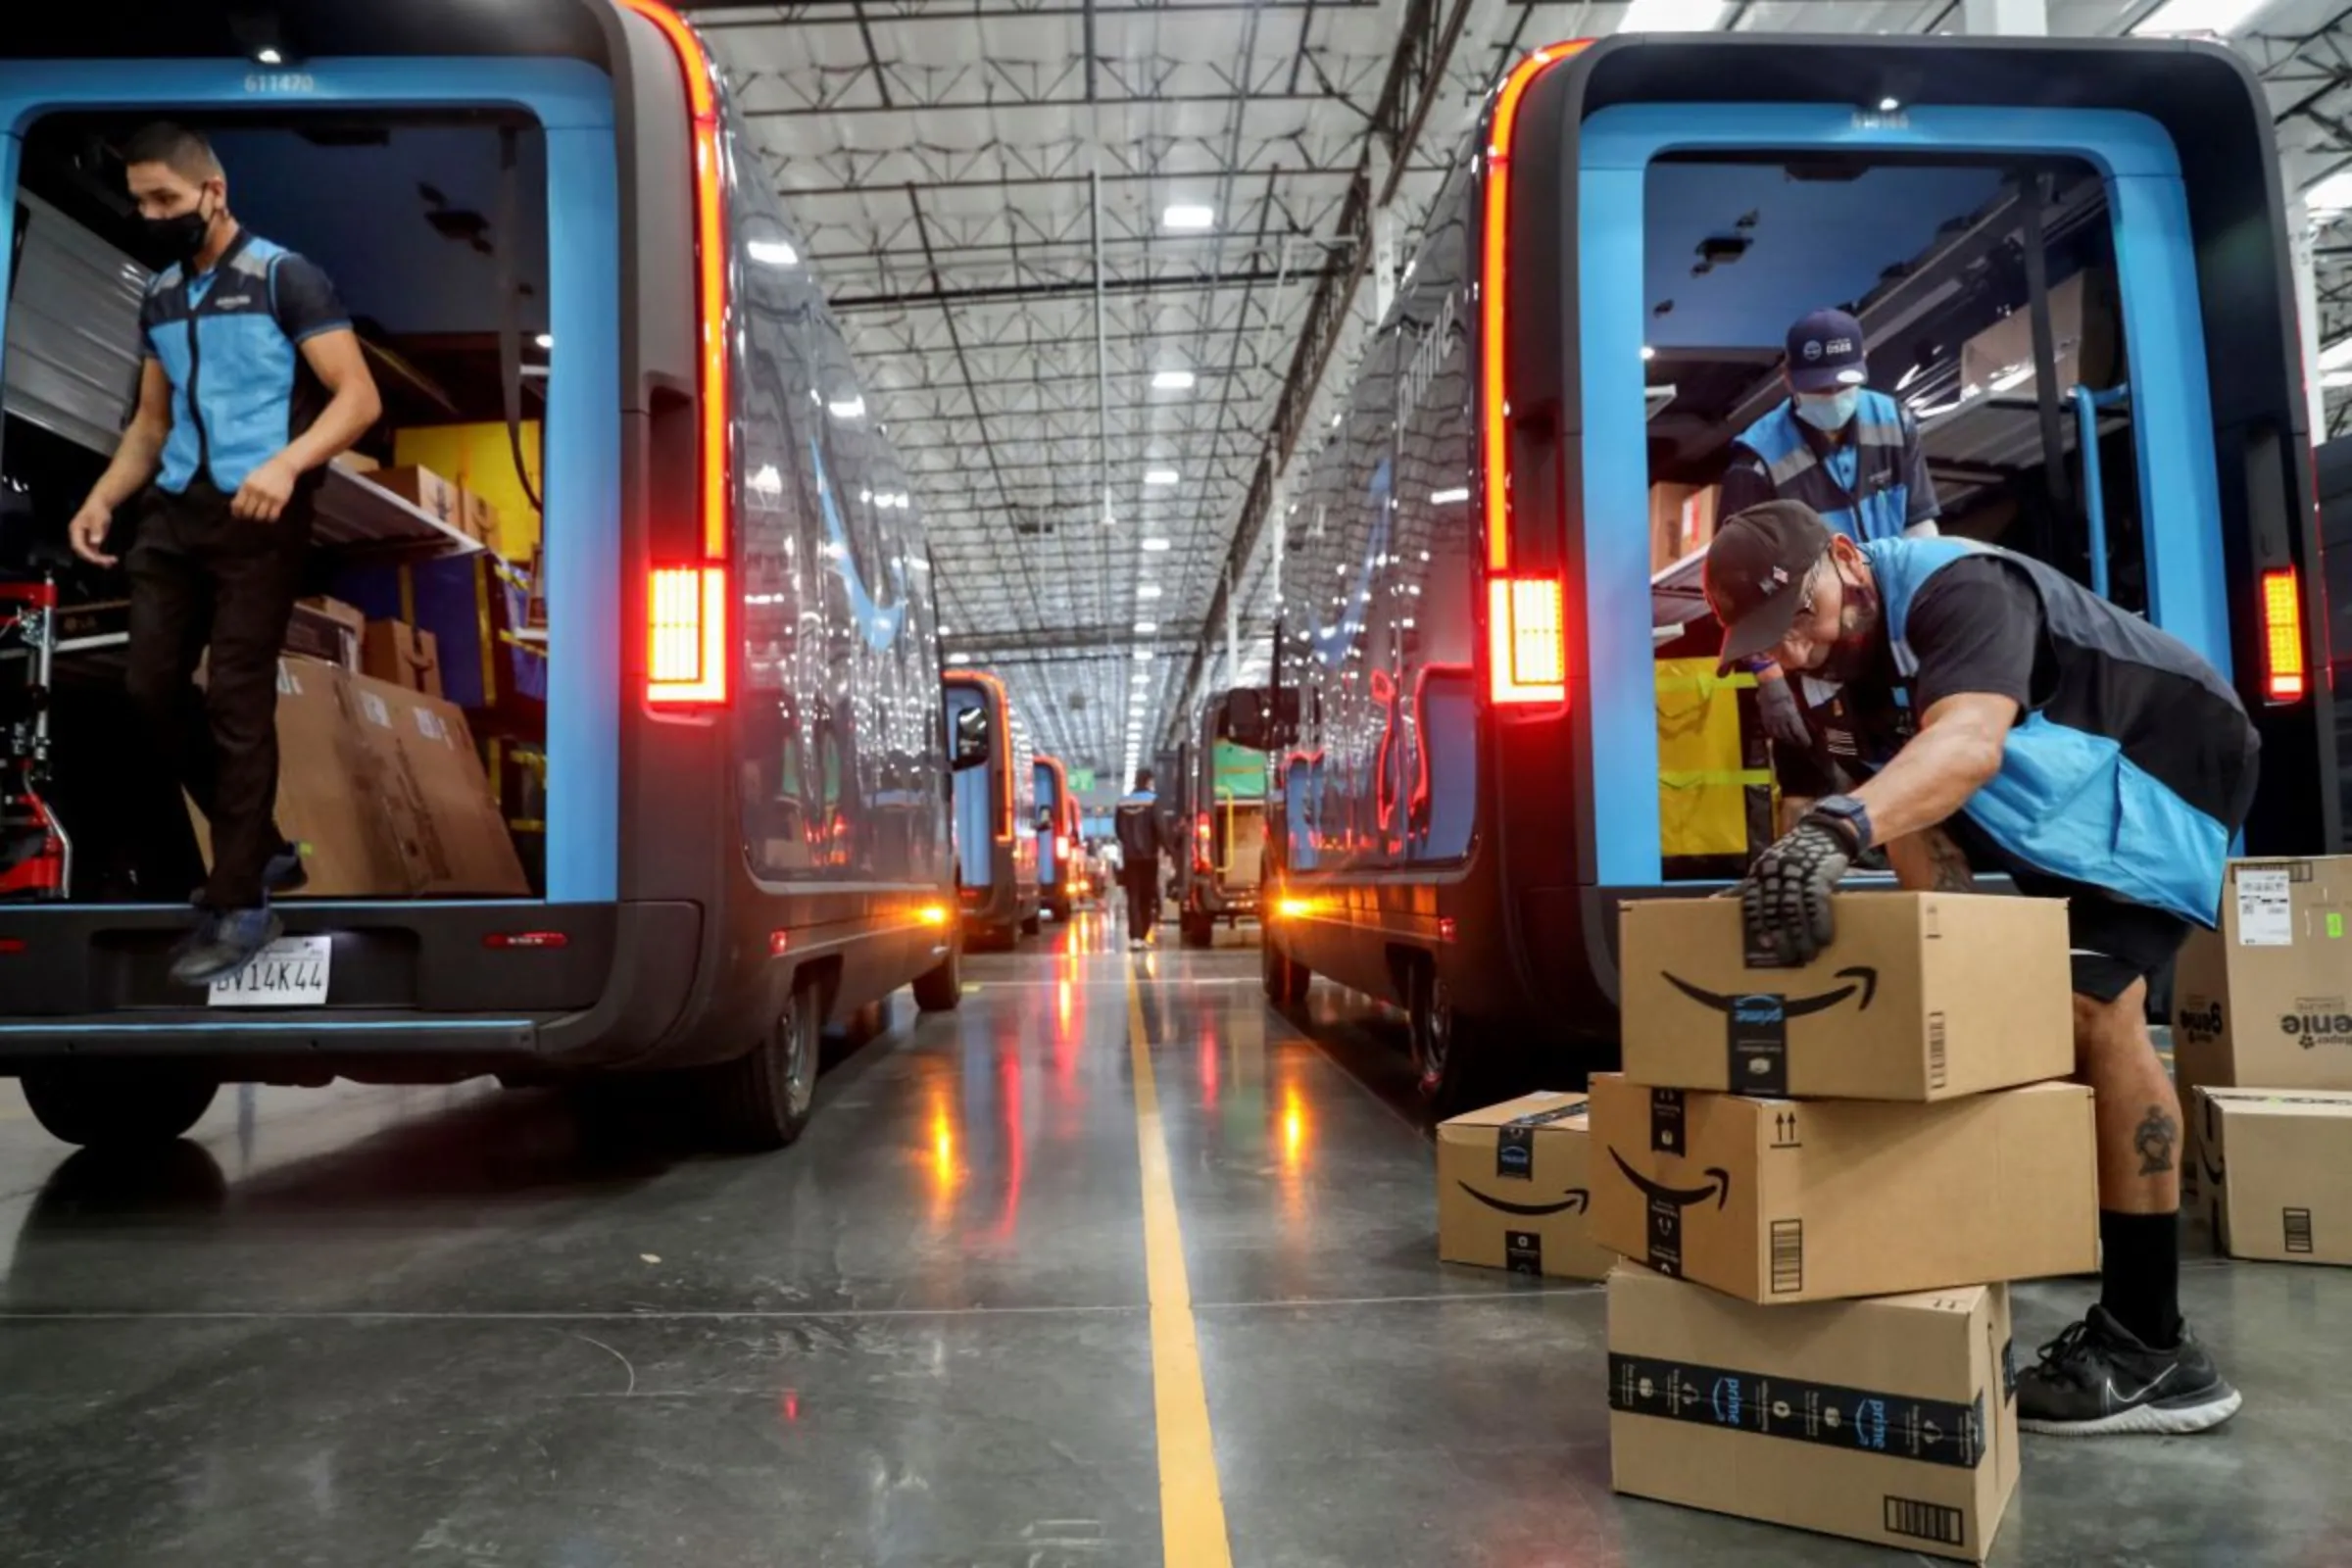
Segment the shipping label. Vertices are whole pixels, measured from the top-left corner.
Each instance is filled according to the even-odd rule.
[[[2293,940],[2291,874],[2289,867],[2239,865],[2234,874],[2238,938],[2241,946],[2292,946]]]

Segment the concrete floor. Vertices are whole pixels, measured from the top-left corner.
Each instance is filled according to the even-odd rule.
[[[1126,958],[1086,921],[1013,956],[972,961],[961,1012],[918,1024],[902,997],[894,1029],[828,1072],[811,1131],[783,1155],[726,1160],[675,1151],[654,1126],[587,1146],[558,1099],[484,1089],[229,1092],[173,1157],[133,1169],[65,1154],[0,1091],[0,1557],[11,1565],[1143,1565],[1161,1561],[1160,1483]],[[1599,1293],[1437,1264],[1428,1136],[1413,1113],[1394,1017],[1319,987],[1306,1036],[1262,1006],[1251,949],[1152,956],[1141,995],[1233,1562],[1250,1565],[1766,1565],[1898,1562],[1903,1554],[1611,1496],[1607,1489]],[[2218,1262],[2194,1240],[2185,1302],[2248,1396],[2236,1421],[2204,1439],[2029,1443],[2026,1480],[1994,1551],[2001,1564],[2345,1564],[2352,1542],[2352,1272]],[[2020,1346],[2054,1333],[2085,1294],[2072,1284],[2023,1292]]]

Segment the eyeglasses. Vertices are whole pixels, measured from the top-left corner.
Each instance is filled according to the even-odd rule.
[[[1799,622],[1809,622],[1815,612],[1816,586],[1819,582],[1822,569],[1831,561],[1826,551],[1808,570],[1803,582],[1797,604],[1796,617]]]

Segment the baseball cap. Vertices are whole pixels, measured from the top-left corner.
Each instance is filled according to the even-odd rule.
[[[1791,387],[1800,393],[1822,393],[1865,384],[1868,376],[1862,325],[1850,314],[1833,309],[1822,309],[1800,318],[1788,330],[1786,347],[1788,376]]]
[[[1787,636],[1795,618],[1805,579],[1830,547],[1832,534],[1815,510],[1797,501],[1773,500],[1742,511],[1722,524],[1711,544],[1703,566],[1703,589],[1711,610],[1726,629],[1718,671],[1771,650]]]

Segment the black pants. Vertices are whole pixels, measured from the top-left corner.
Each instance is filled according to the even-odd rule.
[[[1127,898],[1129,937],[1134,939],[1148,938],[1155,922],[1160,901],[1157,861],[1153,860],[1143,864],[1124,866],[1120,874]]]
[[[125,564],[131,583],[127,685],[164,762],[211,823],[214,864],[202,900],[209,908],[242,910],[264,904],[264,867],[284,843],[273,818],[279,764],[276,731],[277,662],[298,589],[310,533],[310,495],[300,490],[275,523],[237,518],[229,514],[229,498],[200,477],[181,495],[150,489]],[[208,666],[202,691],[193,679],[201,658]]]

